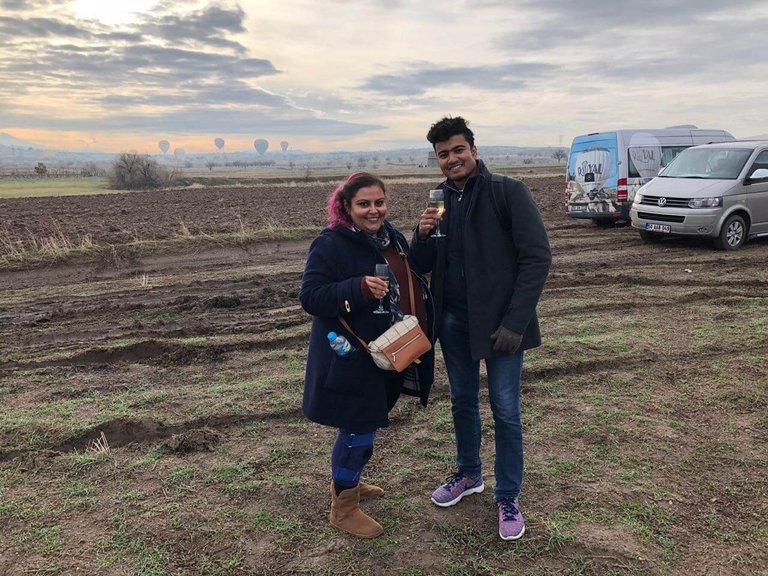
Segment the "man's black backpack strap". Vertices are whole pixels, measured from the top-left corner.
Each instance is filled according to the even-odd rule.
[[[493,173],[491,177],[492,190],[491,197],[493,209],[505,233],[512,235],[512,226],[509,205],[508,207],[507,198],[504,189],[505,175]]]

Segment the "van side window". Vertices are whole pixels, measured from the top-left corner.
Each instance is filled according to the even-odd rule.
[[[768,169],[768,149],[759,154],[757,158],[756,158],[750,171],[751,172],[757,169],[763,168],[764,169]]]
[[[665,167],[682,151],[688,147],[685,146],[662,146],[662,158],[661,167]]]
[[[654,177],[658,173],[659,169],[664,167],[670,162],[683,150],[688,146],[661,146],[661,154],[653,160],[652,153],[659,149],[655,147],[644,147],[628,148],[627,151],[628,158],[627,171],[628,178],[642,178],[646,179]],[[642,164],[639,166],[635,163],[634,159],[637,159]]]

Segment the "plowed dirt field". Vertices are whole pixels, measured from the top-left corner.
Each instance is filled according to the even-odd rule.
[[[301,389],[310,319],[298,305],[297,295],[309,241],[325,223],[324,204],[333,184],[228,186],[130,194],[0,201],[0,254],[32,248],[51,236],[85,248],[49,265],[14,263],[0,273],[0,574],[710,574],[765,574],[768,560],[768,240],[754,241],[738,252],[717,252],[704,242],[673,240],[645,245],[630,226],[603,228],[567,219],[561,210],[563,177],[522,177],[535,194],[549,232],[555,261],[539,308],[545,346],[527,354],[523,396],[528,470],[521,500],[529,527],[521,543],[502,542],[496,534],[493,500],[493,429],[486,398],[483,403],[487,491],[447,510],[429,504],[429,493],[454,469],[450,402],[442,363],[428,409],[405,397],[395,408],[392,427],[380,431],[366,479],[385,487],[386,497],[365,506],[385,527],[385,536],[367,543],[351,539],[328,526],[329,451],[335,433],[301,418]],[[391,219],[405,231],[415,224],[432,182],[390,181]]]

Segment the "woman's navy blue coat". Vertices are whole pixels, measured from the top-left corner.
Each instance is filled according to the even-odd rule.
[[[362,277],[374,274],[375,264],[387,262],[381,253],[362,232],[341,228],[335,230],[326,229],[311,243],[299,297],[302,307],[313,316],[304,386],[303,410],[308,419],[318,423],[361,433],[389,425],[386,388],[404,379],[404,374],[377,368],[368,352],[361,347],[361,343],[342,326],[337,317],[343,316],[356,335],[366,342],[372,341],[389,327],[389,314],[372,314],[379,302],[364,299],[361,288]],[[433,349],[421,357],[417,370],[418,390],[403,389],[403,393],[419,396],[422,404],[426,407],[434,376],[434,354]],[[356,349],[352,354],[340,358],[330,347],[326,336],[331,331],[344,335]],[[429,337],[433,340],[433,308],[426,282],[418,274],[414,274],[428,300],[426,307],[428,315]],[[398,251],[408,255],[409,248],[404,236],[385,220],[385,224]],[[407,285],[400,285],[400,291],[407,290]]]

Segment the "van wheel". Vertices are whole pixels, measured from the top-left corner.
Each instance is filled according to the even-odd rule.
[[[646,243],[656,243],[662,240],[662,235],[658,234],[659,233],[650,232],[646,230],[638,230],[641,240]]]
[[[746,241],[747,231],[746,224],[744,218],[739,215],[731,215],[725,222],[718,237],[714,238],[714,244],[717,249],[722,250],[735,250],[741,248]]]

